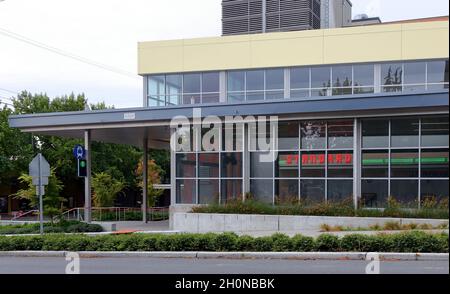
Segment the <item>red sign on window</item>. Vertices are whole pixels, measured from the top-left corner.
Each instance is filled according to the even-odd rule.
[[[326,161],[330,165],[349,165],[353,163],[353,155],[349,153],[335,153],[333,154],[328,154],[328,157],[325,156],[325,154],[302,154],[301,159],[302,165],[324,165]],[[299,155],[295,154],[284,155],[280,156],[280,165],[295,166],[299,165]]]

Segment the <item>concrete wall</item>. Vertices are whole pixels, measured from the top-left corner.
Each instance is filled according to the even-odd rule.
[[[449,50],[448,21],[433,21],[435,22],[378,25],[332,29],[302,31],[260,34],[219,37],[166,41],[144,42],[138,44],[138,71],[140,75],[162,73],[260,68],[267,67],[301,66],[366,62],[400,61],[420,59],[448,58]]]
[[[356,227],[367,227],[377,224],[382,225],[388,222],[400,222],[403,224],[413,223],[420,224],[430,224],[436,226],[440,224],[448,224],[448,220],[414,219],[382,218],[337,217],[307,216],[283,216],[261,215],[223,214],[202,214],[175,212],[172,217],[173,229],[179,231],[195,233],[216,232],[269,232],[283,232],[306,231],[320,230],[322,224],[347,226]]]

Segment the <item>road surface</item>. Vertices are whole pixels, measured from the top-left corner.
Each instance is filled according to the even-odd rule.
[[[238,260],[216,259],[192,259],[170,258],[80,258],[80,274],[87,274],[365,274],[365,268],[369,263],[365,261],[313,260],[308,261],[288,260]],[[0,257],[0,274],[64,274],[68,261],[60,257]],[[380,274],[449,274],[449,265],[448,261],[383,261],[380,265]]]

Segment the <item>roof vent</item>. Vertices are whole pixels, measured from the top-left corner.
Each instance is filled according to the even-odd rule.
[[[367,19],[370,17],[366,14],[360,14],[356,15],[354,19],[357,20],[362,20]]]

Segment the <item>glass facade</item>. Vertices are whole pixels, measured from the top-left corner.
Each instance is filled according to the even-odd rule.
[[[176,203],[193,204],[225,203],[235,199],[242,199],[246,189],[257,200],[269,203],[287,204],[299,201],[306,203],[349,201],[353,199],[355,186],[360,185],[362,205],[366,207],[379,208],[385,207],[389,196],[410,207],[417,207],[424,201],[431,198],[438,200],[448,199],[448,183],[449,177],[448,116],[435,115],[426,117],[370,118],[357,120],[359,128],[354,125],[355,120],[350,119],[300,121],[279,121],[277,130],[278,140],[278,148],[274,153],[273,160],[269,160],[268,154],[255,147],[249,139],[254,131],[257,136],[268,137],[257,128],[248,127],[248,133],[245,137],[244,126],[225,126],[216,151],[198,151],[176,153]],[[232,142],[224,142],[225,129],[233,131]],[[360,169],[361,182],[355,182],[355,169]],[[194,138],[203,132],[195,127],[191,132]],[[360,148],[354,149],[355,143],[361,141]],[[359,135],[354,133],[356,129],[360,129]]]
[[[368,207],[385,207],[389,195],[405,205],[417,208],[426,198],[434,197],[438,200],[448,197],[448,166],[449,152],[448,141],[449,131],[448,116],[436,116],[432,117],[415,117],[384,119],[367,119],[362,121],[362,162],[361,173],[362,177],[361,190],[363,204]],[[430,187],[435,183],[435,188]]]
[[[147,95],[149,107],[166,106],[182,104],[233,103],[240,103],[246,101],[258,101],[282,99],[309,99],[327,96],[345,96],[359,94],[402,92],[414,92],[449,89],[449,65],[448,60],[433,60],[431,61],[397,62],[365,64],[353,64],[325,66],[276,68],[266,69],[236,70],[220,72],[204,72],[196,73],[151,75],[147,77]]]

